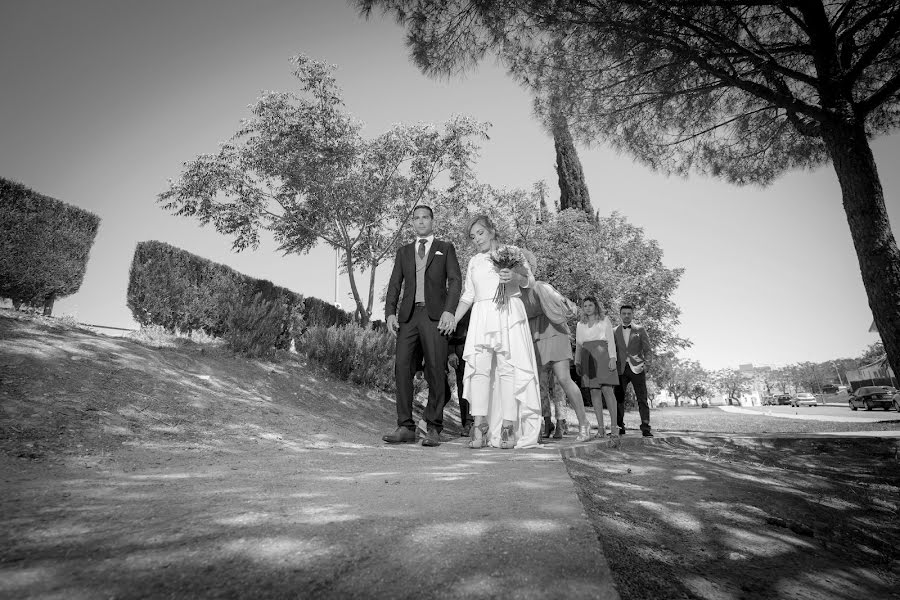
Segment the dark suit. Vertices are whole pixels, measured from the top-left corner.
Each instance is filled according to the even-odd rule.
[[[644,365],[651,351],[650,341],[645,329],[638,325],[632,323],[629,341],[626,347],[622,324],[614,330],[617,352],[618,369],[620,384],[615,389],[618,410],[617,417],[619,427],[624,429],[625,392],[627,384],[632,383],[638,404],[642,430],[650,428],[650,414],[647,393],[645,369],[638,373],[634,373],[628,361],[629,357],[637,365]]]
[[[429,387],[429,397],[424,416],[430,430],[442,431],[443,408],[447,400],[446,370],[448,357],[448,342],[436,327],[443,312],[454,314],[461,294],[462,277],[454,245],[434,238],[427,256],[424,275],[424,306],[416,305],[416,272],[415,243],[405,245],[398,249],[388,287],[384,316],[397,315],[399,326],[397,334],[395,368],[398,426],[415,430],[412,410],[413,394],[414,355],[419,348],[424,356],[424,374]],[[400,299],[401,287],[404,292]]]

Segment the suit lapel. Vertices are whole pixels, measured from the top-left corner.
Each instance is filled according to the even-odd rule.
[[[426,264],[425,270],[427,270],[433,260],[437,250],[437,247],[440,242],[436,239],[432,242],[427,259]]]

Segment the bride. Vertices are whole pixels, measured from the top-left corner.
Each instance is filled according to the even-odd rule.
[[[469,447],[529,448],[538,446],[541,418],[538,375],[529,325],[519,288],[534,285],[534,278],[527,263],[515,270],[496,268],[489,255],[500,246],[494,224],[487,216],[481,215],[472,220],[468,229],[469,235],[478,252],[469,262],[462,295],[455,314],[455,323],[459,322],[471,307],[472,313],[463,354],[466,365],[464,380],[464,395],[470,402],[470,413],[474,418]],[[505,284],[508,300],[500,307],[493,299],[500,283]]]

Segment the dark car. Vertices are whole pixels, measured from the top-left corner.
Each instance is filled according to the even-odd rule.
[[[850,395],[848,402],[851,410],[855,411],[859,408],[864,408],[868,410],[878,407],[887,410],[893,408],[893,398],[890,389],[884,386],[865,386],[857,389],[854,393]]]
[[[789,394],[779,394],[774,396],[774,404],[779,405],[790,405],[793,397]]]
[[[822,393],[827,394],[834,394],[838,393],[839,389],[837,385],[831,384],[826,384],[822,386]]]

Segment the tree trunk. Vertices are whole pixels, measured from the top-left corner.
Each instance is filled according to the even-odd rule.
[[[44,298],[43,309],[43,316],[51,316],[53,308],[55,301],[55,295],[51,295]]]
[[[560,210],[574,208],[586,211],[590,215],[594,214],[584,176],[583,169],[565,118],[561,115],[554,118],[553,132],[556,154],[556,162],[560,191]]]
[[[350,251],[345,249],[346,263],[350,285],[354,300],[356,304],[356,308],[359,315],[359,323],[364,326],[368,324],[369,318],[369,314],[366,310],[362,302],[355,279],[354,266]]]
[[[21,308],[22,304],[21,300],[17,299],[18,298],[13,298],[12,301],[13,309],[18,312]]]
[[[888,360],[895,373],[900,373],[900,252],[891,229],[875,161],[862,122],[849,123],[831,122],[822,124],[823,138],[833,163],[841,187],[843,202],[871,311],[886,351]]]

